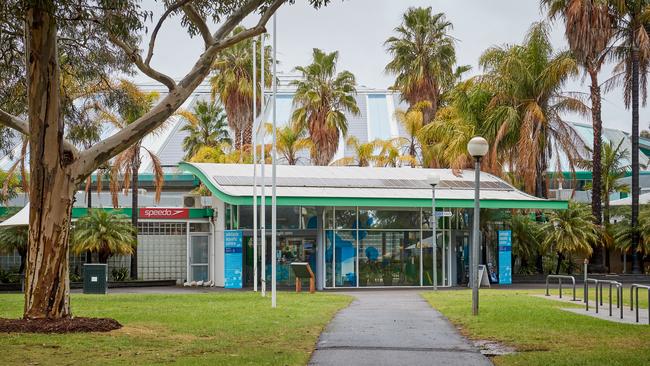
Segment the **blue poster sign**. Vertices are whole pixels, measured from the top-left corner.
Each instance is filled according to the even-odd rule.
[[[499,264],[499,284],[512,284],[512,234],[511,230],[498,230],[498,242]]]
[[[226,230],[224,233],[224,246],[225,250],[224,263],[224,268],[225,288],[233,288],[237,289],[243,287],[242,278],[242,266],[243,264],[242,249],[243,234],[241,230]]]

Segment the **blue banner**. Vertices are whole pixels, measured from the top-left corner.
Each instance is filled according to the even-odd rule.
[[[512,284],[512,234],[511,230],[499,230],[498,233],[499,271],[499,284]]]
[[[242,279],[242,269],[243,263],[242,250],[243,234],[241,230],[226,230],[224,233],[224,245],[225,251],[224,266],[225,288],[232,288],[237,289],[242,288],[243,284]]]

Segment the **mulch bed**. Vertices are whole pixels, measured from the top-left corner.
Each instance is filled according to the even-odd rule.
[[[0,333],[68,333],[91,332],[106,332],[118,329],[123,326],[114,319],[106,318],[73,317],[53,320],[51,319],[37,319],[33,320],[27,319],[12,319],[0,318]]]

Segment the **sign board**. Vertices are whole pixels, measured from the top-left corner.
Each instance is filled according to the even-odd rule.
[[[436,217],[452,217],[453,215],[453,213],[449,211],[436,211]]]
[[[512,284],[512,234],[511,230],[498,230],[498,246],[499,280],[499,284]]]
[[[243,232],[240,230],[226,230],[224,233],[224,247],[225,253],[224,260],[224,277],[225,281],[224,288],[242,288],[243,284],[242,279],[242,271],[243,261],[242,250]]]
[[[479,287],[483,286],[486,287],[490,287],[490,283],[488,275],[486,266],[484,265],[478,265],[478,283]]]
[[[185,208],[139,208],[139,217],[145,219],[185,219],[189,218],[189,209]]]
[[[311,278],[313,274],[313,273],[308,263],[304,262],[293,262],[290,264],[295,276],[295,277],[302,278]]]

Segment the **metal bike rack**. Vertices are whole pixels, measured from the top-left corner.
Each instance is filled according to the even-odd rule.
[[[550,296],[549,291],[549,279],[558,279],[559,289],[559,298],[562,298],[562,279],[569,279],[572,281],[573,291],[573,300],[571,301],[576,301],[576,287],[575,278],[574,276],[560,275],[548,275],[546,279],[546,296]]]
[[[599,298],[598,293],[599,281],[600,280],[587,278],[585,281],[584,288],[584,300],[586,308],[586,311],[589,311],[589,283],[591,282],[595,284],[595,296],[596,300],[595,303],[596,305],[595,309],[597,314],[599,310],[598,307],[599,302],[598,300]]]
[[[630,290],[630,296],[631,310],[634,310],[635,306],[636,308],[636,321],[638,324],[639,320],[639,309],[638,298],[639,289],[643,288],[647,290],[648,292],[648,323],[650,326],[650,286],[646,285],[638,284],[632,284]],[[635,293],[636,291],[636,298],[635,296],[636,303],[636,307],[634,304],[633,294]]]
[[[623,319],[623,306],[622,302],[623,292],[623,286],[621,282],[610,280],[598,280],[597,285],[597,294],[600,293],[600,305],[603,306],[603,285],[608,283],[609,287],[609,316],[612,316],[612,286],[616,287],[617,302],[616,303],[617,308],[620,309],[620,318]],[[596,304],[599,301],[598,296],[596,296]]]

